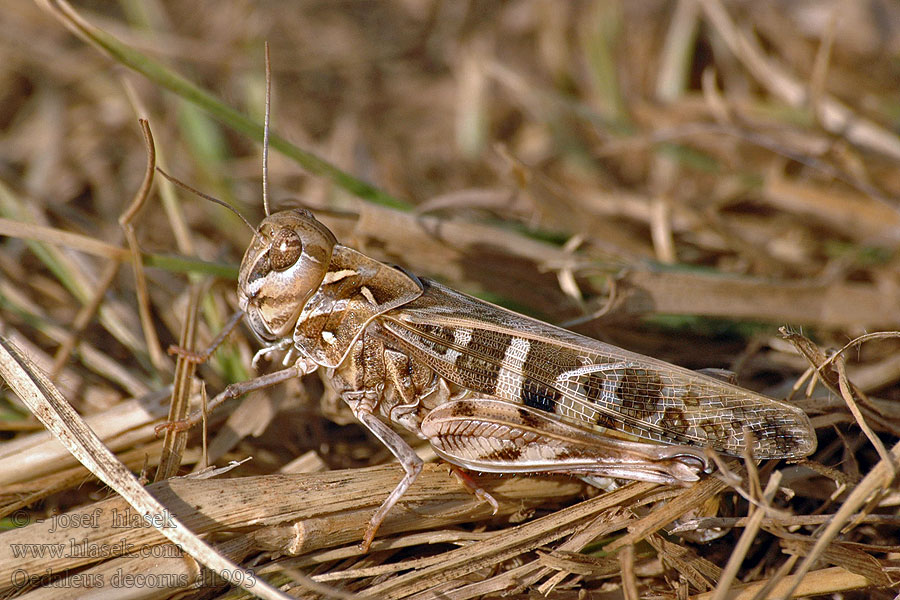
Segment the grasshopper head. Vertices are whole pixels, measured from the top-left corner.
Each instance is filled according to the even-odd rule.
[[[257,233],[242,259],[238,283],[238,302],[255,334],[264,342],[272,342],[289,337],[305,304],[321,284],[326,274],[336,240],[333,234],[308,211],[301,209],[292,209],[273,214],[264,219],[257,229]]]

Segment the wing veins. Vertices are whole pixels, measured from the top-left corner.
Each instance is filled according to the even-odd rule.
[[[563,397],[577,405],[587,407],[615,421],[626,425],[636,430],[647,432],[649,440],[654,435],[676,442],[690,441],[697,442],[693,437],[682,435],[656,424],[623,414],[606,404],[585,401],[582,395],[573,393],[559,386],[555,381],[525,373],[523,369],[510,370],[526,379],[531,379],[560,393]],[[456,327],[464,327],[472,330],[479,329],[512,335],[573,349],[581,348],[592,353],[599,353],[598,349],[559,341],[549,335],[525,335],[513,328],[464,317],[447,317],[443,315],[435,315],[426,320],[411,319],[415,322],[452,329]],[[423,330],[410,326],[401,318],[397,318],[392,315],[385,315],[384,318],[425,339],[439,343],[460,353],[475,357],[486,362],[508,369],[501,360],[448,341],[446,338],[430,334]],[[447,363],[441,357],[412,346],[406,339],[398,338],[416,353],[423,353],[432,358]],[[582,426],[590,421],[562,417],[567,423]],[[640,368],[648,368],[639,361],[633,364]],[[648,406],[647,410],[660,411]],[[603,363],[594,363],[602,367]]]

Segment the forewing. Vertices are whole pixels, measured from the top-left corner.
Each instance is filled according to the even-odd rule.
[[[815,436],[807,416],[802,410],[717,379],[588,338],[512,312],[425,280],[425,292],[419,299],[381,316],[384,327],[406,351],[448,380],[473,391],[516,402],[552,414],[573,425],[595,430],[613,429],[647,440],[707,447],[738,456],[744,448],[745,430],[753,433],[753,451],[757,458],[800,458],[815,450]]]

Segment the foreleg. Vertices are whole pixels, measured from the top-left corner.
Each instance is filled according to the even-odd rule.
[[[314,371],[319,365],[306,359],[300,359],[293,366],[245,381],[230,384],[210,401],[206,407],[207,413],[213,410],[226,401],[240,396],[249,392],[275,385],[294,378],[298,378]],[[203,417],[203,411],[197,411],[185,419],[164,423],[156,427],[157,434],[164,430],[177,431],[186,431],[201,421]]]

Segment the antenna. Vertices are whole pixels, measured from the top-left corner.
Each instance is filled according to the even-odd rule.
[[[264,210],[266,216],[270,216],[268,192],[268,156],[270,116],[271,82],[271,73],[269,49],[269,45],[267,41],[265,43],[265,65],[266,83],[265,106],[262,163],[262,191]]]
[[[198,190],[170,175],[157,165],[156,170],[171,182],[196,195],[204,199],[215,203],[225,207],[230,210],[240,218],[247,226],[251,230],[255,237],[257,234],[256,229],[250,223],[239,211],[228,203],[204,193]]]

